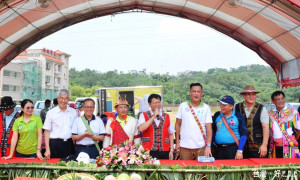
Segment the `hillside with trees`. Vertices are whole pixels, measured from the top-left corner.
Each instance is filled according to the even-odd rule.
[[[239,94],[243,89],[245,85],[251,84],[255,86],[257,90],[261,92],[258,96],[258,102],[269,103],[272,92],[279,89],[275,73],[271,68],[261,65],[250,65],[248,66],[242,66],[237,68],[233,68],[229,70],[220,68],[214,68],[207,71],[188,71],[180,73],[176,75],[170,75],[169,73],[163,74],[147,73],[145,69],[141,71],[132,70],[126,73],[117,70],[105,72],[101,72],[94,70],[86,69],[78,72],[75,68],[70,69],[70,73],[69,88],[72,94],[72,100],[80,96],[94,96],[95,89],[102,87],[120,87],[148,85],[149,86],[163,85],[163,96],[165,104],[173,104],[173,96],[174,98],[174,103],[178,104],[183,101],[186,101],[189,97],[188,92],[190,83],[199,82],[203,85],[205,97],[203,101],[207,102],[214,103],[224,95],[231,95],[238,101],[242,101],[242,96]],[[287,102],[298,102],[300,97],[300,87],[291,87],[282,89],[286,94],[286,98]]]

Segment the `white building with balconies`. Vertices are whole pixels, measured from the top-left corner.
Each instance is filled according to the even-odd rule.
[[[0,96],[10,95],[5,90],[15,91],[19,92],[18,90],[20,89],[20,94],[16,96],[16,93],[12,95],[13,99],[23,99],[28,98],[34,101],[39,100],[52,99],[57,96],[57,91],[61,89],[68,89],[69,77],[69,59],[70,55],[66,53],[59,51],[53,51],[43,48],[45,49],[28,49],[15,58],[12,62],[3,68],[0,72]],[[16,81],[9,80],[8,74],[12,74],[13,77],[15,71],[17,71],[17,77],[19,78],[19,82],[15,83],[11,83]],[[15,68],[11,66],[17,66],[20,68]],[[16,69],[14,72],[13,69]],[[6,72],[9,71],[10,73]]]

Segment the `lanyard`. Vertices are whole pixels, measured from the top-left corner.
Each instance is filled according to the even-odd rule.
[[[92,129],[90,127],[87,122],[87,120],[84,115],[82,116],[81,117],[81,118],[83,122],[85,125],[86,129],[91,131],[93,133]],[[98,151],[99,152],[100,152],[100,148],[98,142],[94,140],[93,140],[96,147]]]

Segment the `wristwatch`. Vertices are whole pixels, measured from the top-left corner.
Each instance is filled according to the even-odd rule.
[[[237,150],[237,152],[243,153],[243,150]]]
[[[206,144],[207,147],[211,147],[211,144]]]

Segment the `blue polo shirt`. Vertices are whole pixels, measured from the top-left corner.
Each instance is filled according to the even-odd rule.
[[[223,113],[222,113],[217,116],[214,122],[216,126],[216,131],[215,142],[218,144],[228,144],[235,143],[235,141],[230,133],[227,129],[223,122],[221,117],[224,116],[229,126],[240,141],[240,139],[241,136],[246,135],[247,137],[247,130],[243,116],[238,113],[236,115],[235,110],[233,110],[232,114],[227,119]]]

